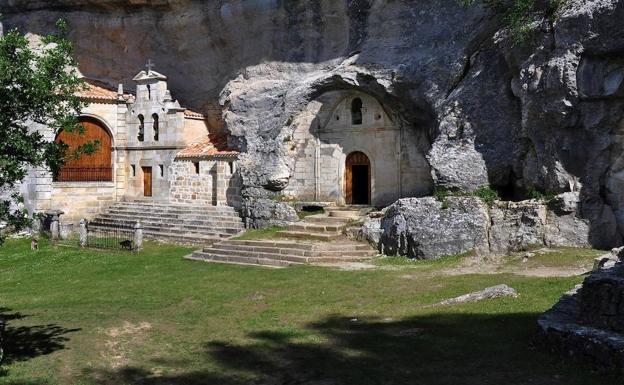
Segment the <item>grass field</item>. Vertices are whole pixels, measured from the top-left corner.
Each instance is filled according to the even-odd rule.
[[[30,251],[28,240],[10,240],[0,251],[0,317],[7,319],[8,357],[0,375],[0,384],[174,384],[214,384],[225,385],[262,384],[366,385],[371,384],[566,384],[621,384],[621,380],[593,372],[589,367],[563,360],[536,344],[536,318],[562,295],[583,277],[559,278],[526,277],[507,273],[448,276],[440,272],[460,262],[460,257],[450,257],[438,262],[417,262],[383,259],[374,270],[347,271],[317,267],[300,267],[276,270],[260,268],[212,264],[181,259],[191,250],[182,247],[149,243],[139,254],[76,249],[42,242],[39,252]],[[519,299],[507,298],[453,306],[436,306],[441,300],[504,282],[519,291]],[[543,256],[557,263],[569,263],[555,256]]]

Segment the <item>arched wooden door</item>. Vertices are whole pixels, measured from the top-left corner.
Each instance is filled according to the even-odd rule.
[[[60,131],[55,141],[65,143],[68,147],[68,154],[72,154],[77,149],[83,145],[97,141],[99,145],[96,151],[91,154],[82,154],[76,159],[69,157],[56,177],[56,181],[75,181],[79,182],[94,181],[112,181],[112,139],[110,135],[103,125],[96,120],[84,118],[80,122],[84,129],[84,133]]]
[[[346,204],[360,204],[369,205],[371,202],[371,166],[369,158],[362,152],[357,151],[349,154],[346,159],[345,172],[345,188]]]

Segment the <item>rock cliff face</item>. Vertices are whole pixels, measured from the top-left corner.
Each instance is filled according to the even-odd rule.
[[[624,14],[624,3],[617,0],[568,0],[553,21],[536,21],[534,38],[522,44],[507,36],[495,16],[477,7],[463,8],[454,0],[391,1],[387,0],[296,0],[288,1],[266,0],[199,1],[187,0],[70,0],[54,1],[0,0],[3,28],[18,27],[24,32],[40,34],[52,32],[55,19],[62,17],[68,20],[83,74],[110,83],[125,81],[150,57],[158,64],[157,70],[168,74],[177,97],[188,106],[214,112],[218,103],[223,107],[223,126],[231,135],[231,143],[246,152],[241,163],[247,211],[264,210],[263,203],[287,185],[292,171],[281,141],[293,130],[290,122],[313,100],[326,91],[351,88],[374,96],[408,129],[425,131],[431,144],[427,155],[435,185],[469,191],[490,184],[511,197],[532,189],[550,193],[581,192],[580,216],[589,222],[589,243],[600,248],[620,245],[624,231],[624,162],[620,150],[624,145],[620,132],[624,129],[624,33],[619,24]]]

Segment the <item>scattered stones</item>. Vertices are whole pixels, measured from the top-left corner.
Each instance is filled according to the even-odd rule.
[[[487,299],[491,299],[503,297],[510,297],[517,298],[518,294],[516,290],[504,284],[503,284],[485,288],[484,290],[471,293],[457,297],[445,300],[440,302],[439,305],[448,305],[479,301]]]

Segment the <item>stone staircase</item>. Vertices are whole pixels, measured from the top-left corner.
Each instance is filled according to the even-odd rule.
[[[305,264],[326,264],[346,262],[355,262],[370,259],[378,254],[367,244],[350,241],[345,239],[335,242],[320,242],[316,243],[293,240],[273,241],[253,240],[238,240],[230,239],[215,243],[186,257],[186,259],[246,265],[258,265],[277,268]]]
[[[361,261],[373,258],[378,253],[370,245],[349,239],[345,235],[346,230],[351,223],[358,220],[371,209],[366,207],[349,207],[345,208],[329,207],[324,214],[311,215],[279,232],[280,240],[223,240],[192,254],[187,259],[204,261],[273,267],[284,267],[305,264],[326,264]]]
[[[232,207],[222,206],[177,205],[164,203],[144,202],[117,202],[108,208],[105,213],[99,215],[89,223],[90,228],[106,230],[112,226],[134,226],[138,221],[142,225],[144,237],[148,239],[153,239],[188,244],[210,244],[238,234],[245,229],[238,214]]]
[[[343,237],[347,228],[350,224],[358,222],[365,215],[373,209],[367,206],[355,206],[337,207],[333,206],[325,208],[325,214],[310,215],[305,217],[302,221],[294,223],[285,230],[278,233],[281,236],[285,238],[304,239],[322,241],[331,241]]]

